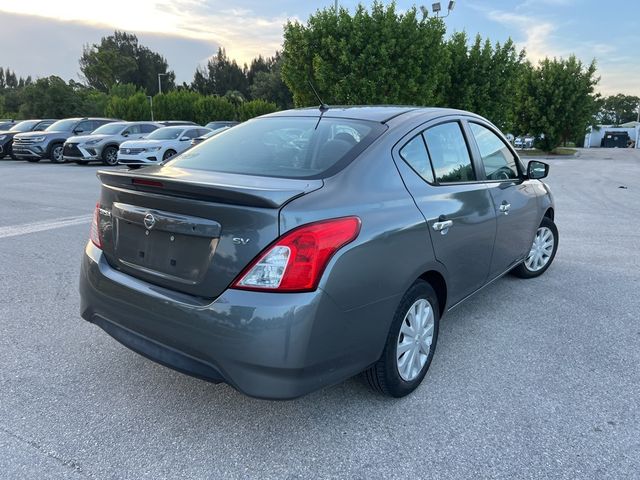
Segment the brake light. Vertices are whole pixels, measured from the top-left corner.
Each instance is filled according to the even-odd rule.
[[[133,178],[132,180],[132,184],[135,185],[154,187],[158,187],[160,188],[164,187],[163,183],[158,181],[144,179],[138,178]]]
[[[103,248],[99,228],[100,212],[100,203],[98,202],[95,209],[90,230],[90,239],[93,244],[97,247],[101,249]]]
[[[260,254],[238,277],[232,284],[232,288],[261,291],[294,292],[312,291],[316,289],[325,268],[332,256],[341,248],[356,239],[359,233],[361,223],[359,217],[344,217],[335,219],[317,222],[301,226],[285,234]]]

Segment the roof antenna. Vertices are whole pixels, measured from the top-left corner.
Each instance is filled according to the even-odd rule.
[[[311,88],[317,99],[320,103],[319,109],[321,113],[322,114],[327,111],[329,110],[329,106],[324,103],[316,90],[313,85],[310,79],[308,82]]]

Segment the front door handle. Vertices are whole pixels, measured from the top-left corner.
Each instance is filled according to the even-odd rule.
[[[503,202],[500,206],[499,208],[500,212],[505,213],[503,214],[508,215],[509,209],[510,211],[511,204],[507,203],[508,202]]]
[[[439,231],[443,235],[447,233],[449,228],[453,225],[453,221],[451,220],[447,220],[443,221],[434,222],[432,227],[435,231]]]

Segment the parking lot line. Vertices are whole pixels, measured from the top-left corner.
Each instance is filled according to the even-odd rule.
[[[79,216],[62,218],[50,221],[44,221],[12,226],[0,227],[0,239],[44,231],[77,225],[85,224],[90,222],[92,217],[91,215],[83,215]]]

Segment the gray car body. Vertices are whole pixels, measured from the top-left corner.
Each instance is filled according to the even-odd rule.
[[[65,143],[64,158],[65,161],[74,161],[86,163],[93,161],[102,161],[103,152],[106,147],[113,147],[117,150],[122,142],[129,140],[142,139],[151,132],[123,135],[126,130],[135,125],[153,125],[156,129],[164,126],[154,122],[138,121],[140,122],[114,122],[122,125],[121,132],[114,134],[93,134],[70,137]],[[97,141],[98,143],[88,145],[87,143],[93,141]],[[72,146],[75,148],[68,148]]]
[[[138,173],[102,172],[101,231],[106,233],[104,251],[89,242],[83,256],[80,285],[82,316],[134,350],[174,369],[213,381],[225,381],[246,394],[259,398],[291,399],[358,374],[379,359],[392,321],[402,296],[417,279],[425,279],[434,287],[443,313],[511,269],[526,257],[536,230],[545,215],[553,217],[553,199],[545,183],[524,177],[509,181],[480,180],[463,184],[432,186],[423,181],[399,156],[398,150],[417,133],[442,121],[477,122],[497,132],[496,128],[480,116],[456,110],[400,107],[364,107],[356,108],[331,108],[324,116],[365,119],[383,123],[387,129],[367,149],[336,174],[319,180],[295,180],[172,170],[171,165],[146,168]],[[231,204],[216,212],[211,235],[219,235],[215,253],[194,285],[177,291],[165,281],[147,273],[128,270],[108,243],[119,217],[138,223],[145,211],[171,211],[183,218],[164,218],[168,230],[189,226],[188,215],[211,219],[212,206],[201,197],[208,189]],[[315,291],[302,293],[262,293],[228,288],[234,278],[266,245],[247,247],[234,241],[240,236],[251,240],[274,239],[295,227],[315,221],[354,215],[362,220],[358,238],[333,255]],[[196,201],[164,197],[150,188],[131,188],[132,178],[171,183],[175,178]],[[430,227],[443,215],[455,224],[444,236]],[[319,116],[318,109],[304,109],[271,114],[290,116]],[[515,207],[509,215],[500,215],[499,205],[506,199]],[[482,172],[477,149],[471,146],[475,168]]]

